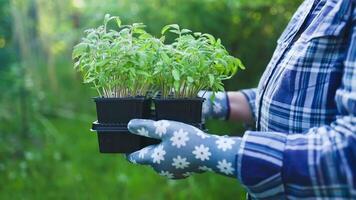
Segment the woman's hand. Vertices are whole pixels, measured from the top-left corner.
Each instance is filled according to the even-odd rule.
[[[203,105],[202,114],[203,121],[207,119],[213,119],[228,120],[236,122],[240,122],[244,123],[248,125],[254,124],[253,112],[250,107],[248,101],[243,93],[239,91],[225,92],[218,92],[215,94],[215,98],[212,102],[211,97],[213,93],[210,91],[200,91],[198,96],[205,98]]]
[[[199,97],[202,97],[206,99],[203,103],[202,111],[202,115],[203,121],[207,119],[212,119],[227,120],[229,117],[230,111],[229,106],[228,97],[226,92],[219,92],[215,93],[215,97],[214,100],[211,100],[211,96],[213,95],[213,92],[209,91],[200,91],[198,94]]]
[[[162,140],[161,144],[152,145],[133,153],[127,155],[129,162],[152,166],[156,172],[171,179],[179,179],[188,177],[193,173],[201,173],[207,171],[213,171],[227,176],[236,177],[236,157],[240,144],[240,138],[223,136],[211,135],[205,133],[199,129],[183,123],[172,121],[162,120],[158,121],[138,119],[134,119],[129,122],[128,127],[129,131],[135,134]]]

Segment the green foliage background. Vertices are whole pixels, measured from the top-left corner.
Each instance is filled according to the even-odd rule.
[[[238,73],[233,79],[225,83],[227,91],[255,87],[272,54],[278,37],[301,0],[118,0],[99,1],[95,0],[0,0],[0,199],[245,199],[245,192],[236,180],[208,173],[194,176],[185,180],[169,181],[160,177],[147,167],[131,165],[120,155],[104,155],[98,153],[96,134],[89,132],[90,124],[95,118],[95,111],[91,97],[96,95],[94,91],[81,83],[81,78],[72,68],[71,53],[73,45],[78,42],[83,34],[83,30],[100,24],[105,13],[120,16],[125,23],[142,22],[148,25],[148,31],[159,35],[160,28],[167,24],[177,23],[184,27],[197,31],[210,33],[219,38],[232,54],[242,59],[247,69]],[[208,126],[210,132],[224,134],[243,135],[242,125],[225,122],[209,121]]]

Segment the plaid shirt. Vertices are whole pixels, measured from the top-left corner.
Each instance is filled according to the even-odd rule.
[[[265,199],[356,199],[356,28],[356,0],[305,0],[295,14],[279,40],[273,56],[262,77],[257,89],[242,90],[250,104],[257,126],[257,131],[247,131],[242,139],[241,148],[238,153],[237,164],[238,178],[247,189],[252,198]]]

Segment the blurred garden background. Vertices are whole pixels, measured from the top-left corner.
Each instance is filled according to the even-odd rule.
[[[169,181],[159,176],[149,168],[130,164],[120,155],[100,154],[98,150],[96,134],[90,132],[91,122],[95,120],[95,108],[91,97],[96,96],[95,91],[82,83],[80,76],[74,71],[71,57],[72,47],[80,40],[84,30],[101,24],[105,13],[120,16],[124,23],[143,22],[148,26],[147,30],[159,36],[160,28],[167,24],[178,23],[183,27],[196,31],[209,33],[219,38],[231,53],[242,60],[247,69],[239,72],[233,79],[225,83],[227,91],[255,87],[276,46],[276,41],[301,0],[112,0],[0,0],[0,199],[167,199],[245,199],[245,192],[237,180],[208,173],[194,176],[185,180]],[[209,121],[208,128],[211,133],[242,135],[244,131],[242,124],[233,124],[225,122]]]

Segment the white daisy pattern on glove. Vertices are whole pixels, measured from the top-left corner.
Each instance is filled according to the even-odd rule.
[[[173,166],[177,169],[183,169],[188,167],[190,163],[188,161],[187,163],[187,158],[183,158],[180,156],[175,157],[177,158],[173,158],[173,161],[172,166]]]
[[[209,171],[232,177],[237,177],[237,172],[235,164],[241,141],[240,137],[231,137],[208,134],[201,130],[193,126],[179,122],[163,120],[159,121],[134,119],[129,122],[128,129],[132,133],[143,136],[148,136],[159,140],[160,143],[151,145],[140,150],[127,155],[127,160],[133,163],[148,165],[152,167],[157,173],[170,179],[179,179],[188,177],[195,173],[201,173]]]
[[[162,161],[164,160],[164,155],[165,157],[166,152],[161,144],[160,146],[159,146],[156,148],[155,148],[151,157],[153,158],[153,163],[158,163],[158,164]]]
[[[196,132],[196,134],[202,138],[203,139],[210,137],[210,136],[199,129],[197,128],[195,128]]]
[[[182,174],[184,177],[188,177],[192,175],[194,173],[192,172],[186,172]]]
[[[199,166],[198,169],[204,171],[208,171],[212,172],[213,170],[210,168],[206,166]]]
[[[213,108],[214,113],[218,114],[219,113],[222,111],[222,107],[220,103],[214,103]]]
[[[129,160],[131,163],[136,164],[137,163],[135,159],[131,158]]]
[[[202,110],[203,114],[208,114],[208,113],[210,109],[209,108],[209,104],[208,103],[204,103],[202,107]],[[209,99],[208,101],[210,101]]]
[[[204,146],[205,145],[201,145],[199,146],[195,146],[195,148],[193,149],[195,149],[192,153],[194,154],[196,159],[199,159],[203,161],[205,160],[209,160],[209,158],[211,155],[210,151],[209,153],[209,148]]]
[[[217,168],[219,169],[221,173],[223,173],[227,175],[229,175],[233,174],[234,168],[233,168],[231,163],[226,161],[224,158],[223,160],[219,161],[218,162]]]
[[[146,148],[142,149],[139,153],[139,158],[142,158],[140,159],[144,158],[144,157],[147,153],[148,152],[148,148]]]
[[[159,135],[161,137],[164,133],[165,135],[167,131],[167,127],[170,125],[168,121],[164,120],[159,120],[161,121],[154,122],[154,126],[156,127],[155,133]]]
[[[188,132],[182,130],[184,129],[179,129],[179,130],[174,132],[173,135],[170,140],[172,141],[172,145],[177,147],[178,148],[179,148],[186,145],[186,143],[189,139],[188,134]]]
[[[169,179],[175,178],[174,177],[173,173],[171,173],[168,171],[161,171],[160,170],[159,175],[167,177]]]
[[[203,102],[202,111],[202,121],[204,121],[207,119],[214,119],[225,120],[228,118],[229,112],[229,105],[228,96],[226,92],[216,92],[215,94],[215,98],[211,98],[214,94],[214,92],[210,91],[200,91],[198,94],[199,97],[202,97],[206,100]]]
[[[220,138],[216,141],[217,147],[217,148],[223,150],[221,151],[225,151],[232,148],[232,147],[235,142],[235,141],[230,138],[224,136],[222,137],[218,137]]]
[[[142,129],[137,130],[141,136],[143,136],[148,137],[148,131],[144,128],[140,128]]]
[[[219,92],[215,94],[215,96],[218,100],[222,100],[226,98],[226,93],[224,92]]]

